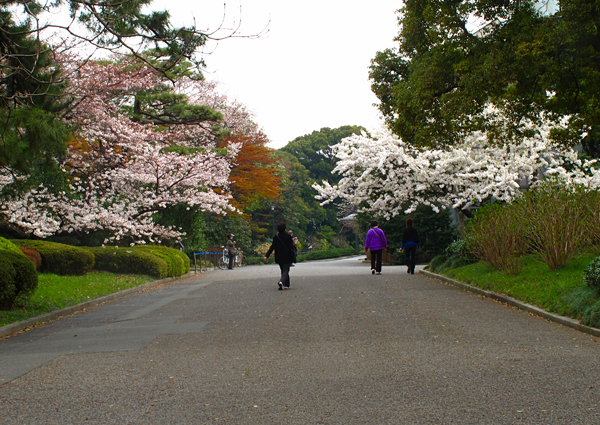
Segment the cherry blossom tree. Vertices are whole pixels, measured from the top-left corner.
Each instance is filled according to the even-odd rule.
[[[134,60],[107,63],[93,62],[82,63],[67,57],[63,62],[67,72],[71,66],[76,71],[71,78],[68,93],[73,99],[72,107],[63,118],[80,128],[60,165],[68,176],[68,184],[63,190],[42,185],[3,204],[0,212],[5,220],[41,237],[62,232],[82,232],[107,231],[112,235],[106,240],[115,242],[125,238],[136,243],[152,242],[165,238],[179,238],[182,234],[181,229],[159,226],[152,215],[180,204],[222,214],[236,210],[229,204],[229,172],[240,145],[233,144],[224,149],[218,149],[221,133],[247,125],[248,115],[240,118],[242,107],[217,94],[215,85],[189,76],[181,76],[174,85],[152,69]],[[0,185],[15,184],[24,177],[5,172],[0,179]]]
[[[30,0],[3,0],[0,4],[0,168],[17,170],[22,174],[43,167],[49,170],[54,164],[51,160],[54,155],[65,155],[65,144],[71,136],[71,129],[58,117],[69,104],[62,101],[68,75],[62,72],[55,55],[70,51],[84,55],[85,59],[75,62],[83,65],[88,60],[104,58],[111,54],[129,55],[168,79],[185,67],[200,73],[204,66],[204,52],[213,50],[216,43],[231,38],[257,38],[268,31],[268,26],[258,34],[243,34],[241,8],[232,26],[228,7],[224,3],[222,20],[199,31],[199,25],[175,26],[168,10],[160,10],[152,0],[135,0],[117,1],[95,0],[44,1]]]
[[[488,105],[483,118],[488,119],[495,129],[493,134],[477,131],[465,136],[461,144],[448,149],[422,150],[406,144],[389,131],[383,130],[372,139],[365,134],[348,137],[334,148],[339,161],[334,171],[343,177],[337,185],[330,185],[327,181],[313,186],[320,194],[316,197],[326,203],[339,199],[358,207],[362,211],[375,213],[388,219],[402,212],[411,213],[420,204],[428,205],[437,211],[438,206],[466,211],[472,206],[487,199],[493,199],[509,202],[521,194],[522,189],[542,181],[541,176],[553,176],[566,184],[577,184],[592,188],[600,187],[600,175],[594,167],[595,161],[581,161],[575,151],[563,147],[552,140],[552,134],[567,125],[568,117],[561,123],[542,118],[543,125],[536,125],[526,120],[514,127],[494,105]],[[402,207],[408,204],[408,210]]]

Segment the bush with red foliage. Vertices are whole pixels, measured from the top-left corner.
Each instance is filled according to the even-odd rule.
[[[20,247],[20,249],[26,257],[34,263],[35,266],[38,271],[42,264],[42,259],[40,254],[37,250],[30,248],[26,248]]]

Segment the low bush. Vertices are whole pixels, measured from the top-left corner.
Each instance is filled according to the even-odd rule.
[[[600,301],[597,289],[589,287],[583,287],[572,291],[563,295],[562,300],[568,307],[564,313],[580,320],[582,324],[595,327],[600,327]]]
[[[437,272],[443,270],[449,258],[445,255],[443,254],[438,256],[434,257],[428,265],[428,269],[433,272]]]
[[[469,222],[466,231],[468,238],[468,246],[476,257],[490,266],[503,270],[506,274],[515,275],[522,271],[522,257],[528,252],[528,243],[525,237],[525,222],[521,205],[516,202],[508,205],[498,203],[488,204],[479,210]]]
[[[358,254],[354,248],[335,248],[326,250],[309,252],[297,256],[297,262],[326,259],[330,259],[354,255]],[[248,265],[269,264],[274,264],[274,255],[271,255],[265,263],[264,257],[246,257]]]
[[[592,305],[583,312],[580,318],[581,323],[593,327],[600,328],[600,299]]]
[[[428,266],[429,270],[436,272],[444,270],[449,270],[477,262],[477,259],[471,250],[469,241],[464,239],[460,239],[448,245],[443,254],[432,259]]]
[[[44,273],[52,273],[60,275],[82,275],[93,269],[95,259],[93,253],[86,249],[78,247],[40,240],[11,240],[18,246],[22,248],[34,249],[40,254],[42,261],[40,271]]]
[[[265,257],[250,257],[246,256],[247,264],[250,265],[256,265],[263,264],[265,263],[264,258]],[[272,255],[267,261],[266,263],[274,263],[274,258]]]
[[[594,200],[587,194],[587,188],[579,186],[568,188],[561,184],[551,181],[525,193],[523,200],[519,202],[521,217],[525,217],[526,227],[526,237],[529,241],[531,248],[538,253],[551,270],[555,270],[567,264],[579,249],[589,244],[592,236],[589,228],[590,214],[593,209],[593,205],[588,204]]]
[[[347,256],[355,255],[357,251],[353,248],[336,248],[327,250],[310,252],[305,254],[297,255],[297,261],[300,262],[305,261],[325,259],[336,258]]]
[[[406,256],[404,251],[399,252],[395,252],[391,249],[388,249],[388,264],[393,265],[406,265],[408,264]],[[420,249],[416,251],[415,260],[417,264],[429,263],[435,257],[434,252],[424,249]]]
[[[583,195],[582,202],[588,206],[588,211],[587,230],[590,241],[589,240],[590,245],[600,245],[600,191],[596,190],[590,190]]]
[[[445,250],[445,254],[449,257],[455,258],[459,258],[472,263],[478,261],[475,255],[471,249],[469,245],[470,241],[466,239],[459,239],[449,244]]]
[[[20,251],[35,265],[36,269],[37,270],[41,268],[42,263],[42,259],[40,254],[37,250],[29,248],[20,248]]]
[[[196,267],[201,270],[214,270],[216,267],[211,261],[202,259],[202,260],[197,261],[197,263]]]
[[[471,242],[471,247],[481,261],[491,266],[502,270],[509,275],[519,274],[523,266],[523,257],[529,253],[536,252],[544,263],[553,271],[565,266],[579,250],[600,240],[600,193],[583,186],[566,186],[560,182],[549,179],[522,194],[521,198],[516,199],[510,204],[495,203],[487,205],[477,211],[474,218],[470,220],[466,230]]]
[[[35,290],[38,283],[38,276],[34,264],[17,249],[18,253],[13,250],[0,249],[0,310],[9,310],[13,305],[17,299],[27,299]]]
[[[189,257],[184,253],[176,249],[163,246],[147,245],[139,245],[129,248],[133,251],[138,251],[150,253],[159,257],[167,263],[169,268],[168,276],[179,276],[184,275],[190,272],[190,266],[191,266]]]
[[[0,237],[0,250],[3,250],[12,252],[16,254],[22,254],[21,250],[19,247],[9,240],[2,237]]]
[[[454,258],[449,262],[448,267],[450,269],[454,269],[471,264],[473,263],[464,258]]]
[[[597,257],[591,262],[585,270],[583,276],[583,280],[586,285],[592,288],[600,289],[600,257]]]
[[[257,254],[258,256],[253,258],[263,258],[266,253],[269,249],[271,245],[271,242],[265,242],[256,247],[253,251],[253,253]]]
[[[146,252],[142,250],[135,250],[127,248],[105,247],[87,247],[94,254],[96,259],[95,268],[97,270],[123,274],[135,274],[151,276],[161,279],[169,276],[169,265],[164,259],[150,252]]]

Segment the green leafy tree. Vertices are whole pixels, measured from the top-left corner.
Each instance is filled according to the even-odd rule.
[[[354,134],[359,134],[367,131],[362,126],[343,126],[338,128],[332,129],[326,127],[307,135],[301,136],[296,138],[281,149],[283,152],[287,152],[295,156],[302,165],[308,170],[310,178],[319,181],[326,180],[334,184],[340,177],[331,173],[338,161],[333,152],[332,147],[340,142],[341,140]]]
[[[338,230],[341,226],[337,217],[337,211],[333,206],[322,207],[314,197],[316,192],[311,187],[314,180],[310,176],[309,172],[296,156],[280,149],[277,153],[282,167],[282,189],[280,201],[274,205],[275,223],[280,219],[285,220],[289,229],[293,229],[295,235],[304,244],[309,235],[316,237],[316,233],[323,226],[329,226]]]
[[[219,216],[213,213],[204,213],[204,233],[208,246],[226,246],[227,235],[231,233],[235,235],[236,246],[249,254],[253,249],[252,242],[252,234],[249,222],[240,215],[236,214],[232,214],[225,216]]]
[[[53,64],[53,55],[48,46],[33,38],[29,33],[30,22],[16,24],[4,3],[0,10],[0,52],[2,56],[0,63],[0,167],[22,173],[27,173],[37,166],[46,168],[54,165],[53,156],[64,154],[66,141],[71,137],[68,127],[62,123],[58,114],[66,105],[62,97],[64,86],[60,69]]]
[[[262,210],[256,213],[263,217],[267,232],[264,235],[271,238],[276,231],[275,227],[278,221],[285,220],[288,229],[292,229],[295,235],[300,240],[304,240],[307,231],[311,226],[312,212],[310,202],[306,203],[310,198],[310,188],[308,185],[310,178],[306,169],[298,160],[295,156],[281,150],[277,150],[275,155],[280,168],[279,175],[281,179],[281,189],[280,196],[277,200],[265,204]]]
[[[406,0],[399,14],[400,32],[397,38],[400,47],[379,52],[373,60],[370,70],[373,91],[381,101],[379,107],[391,129],[407,142],[417,146],[436,147],[458,143],[465,132],[480,129],[490,130],[488,121],[476,119],[487,101],[491,101],[503,108],[516,126],[522,118],[537,119],[542,111],[557,118],[565,115],[578,114],[571,122],[571,130],[554,136],[570,146],[581,142],[577,136],[584,127],[588,132],[582,144],[589,155],[600,155],[600,101],[597,94],[600,90],[600,40],[597,29],[600,25],[600,1],[570,0],[561,1],[559,10],[549,10],[545,1],[467,0]]]
[[[298,137],[279,150],[285,160],[290,182],[295,182],[284,195],[290,198],[291,203],[298,212],[286,211],[296,217],[297,226],[302,233],[318,238],[317,233],[322,231],[323,226],[328,227],[336,234],[342,227],[338,217],[338,210],[335,204],[323,206],[315,199],[316,191],[311,187],[314,182],[322,183],[323,179],[335,184],[341,176],[332,173],[337,163],[332,147],[345,138],[366,131],[362,126],[343,126],[335,129],[323,128],[310,134]]]

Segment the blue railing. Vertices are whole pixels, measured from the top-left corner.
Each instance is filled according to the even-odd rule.
[[[210,251],[204,251],[200,252],[194,252],[194,268],[197,273],[199,268],[200,272],[209,270],[208,264],[210,263],[212,266],[212,268],[218,268],[218,261],[223,255],[223,251],[216,252]],[[199,255],[201,260],[199,266],[197,259]]]

